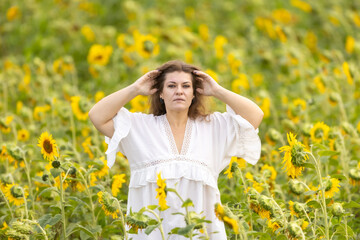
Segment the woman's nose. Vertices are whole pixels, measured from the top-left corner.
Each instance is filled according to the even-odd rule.
[[[183,88],[180,86],[176,88],[176,93],[178,94],[183,93]]]

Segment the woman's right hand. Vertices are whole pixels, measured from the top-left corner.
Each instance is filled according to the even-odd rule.
[[[137,90],[139,95],[143,95],[145,96],[154,94],[158,89],[151,89],[154,84],[155,84],[155,80],[154,80],[157,76],[161,74],[161,71],[157,70],[153,70],[148,72],[134,82],[134,86],[135,86]]]

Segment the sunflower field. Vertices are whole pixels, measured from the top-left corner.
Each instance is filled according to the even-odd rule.
[[[259,105],[265,114],[259,129],[262,146],[261,158],[255,166],[245,164],[245,160],[233,157],[230,164],[220,175],[218,181],[222,202],[213,207],[217,217],[225,223],[228,239],[360,239],[360,1],[258,0],[196,0],[137,0],[1,0],[0,8],[0,239],[130,239],[127,234],[142,231],[147,233],[163,227],[157,213],[165,208],[167,194],[176,194],[176,190],[166,188],[166,180],[158,176],[159,206],[153,206],[125,215],[130,171],[127,159],[118,152],[114,168],[108,169],[105,154],[107,147],[103,136],[88,119],[88,110],[102,98],[132,83],[144,74],[170,60],[177,59],[198,66],[212,77],[222,86],[252,100]],[[173,235],[181,235],[193,239],[209,239],[200,213],[186,212],[187,227],[173,230]],[[138,96],[124,106],[131,111],[148,112],[149,106],[146,96]],[[225,104],[210,97],[209,104],[212,111],[225,111]],[[184,206],[192,204],[185,199]]]

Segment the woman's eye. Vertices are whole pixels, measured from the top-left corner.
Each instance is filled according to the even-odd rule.
[[[185,88],[189,88],[191,86],[189,85],[184,85]]]
[[[176,86],[174,85],[169,85],[168,87],[172,88]]]

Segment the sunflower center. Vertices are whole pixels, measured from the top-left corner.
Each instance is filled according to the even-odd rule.
[[[95,58],[95,60],[101,60],[103,57],[103,55],[97,55]]]
[[[323,129],[319,128],[315,130],[315,135],[314,133],[315,137],[316,138],[320,139],[323,138],[324,134],[324,133]]]
[[[23,194],[21,188],[17,186],[12,186],[10,190],[13,197],[18,198],[24,197],[23,196]]]
[[[291,162],[294,166],[298,167],[302,167],[304,164],[306,160],[306,152],[304,152],[304,150],[303,146],[296,144],[295,144],[291,150]]]
[[[49,154],[53,152],[53,146],[49,140],[47,138],[45,141],[44,139],[43,146],[44,150]]]
[[[148,40],[145,41],[143,46],[145,51],[149,53],[151,53],[153,51],[154,47],[154,46],[153,42],[152,42]]]
[[[332,184],[331,180],[326,180],[325,185],[325,191],[329,191],[332,187],[333,184]]]

